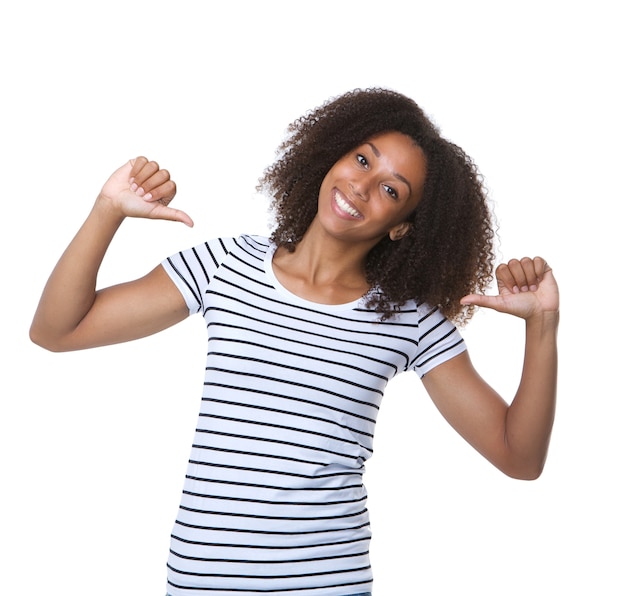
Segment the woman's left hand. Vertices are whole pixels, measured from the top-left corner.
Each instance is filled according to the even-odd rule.
[[[540,257],[531,258],[525,257],[519,260],[515,259],[499,265],[496,270],[496,279],[499,292],[497,296],[492,296],[473,294],[463,297],[460,302],[465,305],[475,305],[493,309],[499,312],[515,315],[527,320],[535,315],[559,311],[559,296],[558,287],[550,267],[544,259]]]

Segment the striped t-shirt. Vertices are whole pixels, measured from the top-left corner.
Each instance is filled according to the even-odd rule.
[[[371,456],[375,422],[387,381],[400,371],[415,370],[420,376],[466,349],[459,332],[437,309],[413,303],[405,305],[398,316],[384,322],[360,300],[340,305],[316,304],[292,294],[278,283],[272,268],[273,245],[265,237],[243,236],[235,239],[217,239],[172,256],[162,264],[184,296],[191,313],[203,313],[208,332],[208,350],[201,406],[179,511],[172,534],[168,570],[168,592],[173,596],[255,596],[266,595],[307,596],[343,596],[372,590],[372,578],[368,553],[370,532],[363,476],[365,461]]]

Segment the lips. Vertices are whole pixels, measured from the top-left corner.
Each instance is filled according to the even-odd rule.
[[[336,206],[341,213],[353,218],[362,220],[363,216],[348,199],[343,196],[336,188],[333,193],[333,199]]]

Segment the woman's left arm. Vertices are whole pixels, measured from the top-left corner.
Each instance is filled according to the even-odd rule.
[[[557,376],[557,331],[559,315],[559,299],[558,288],[551,269],[542,257],[533,259],[512,260],[497,267],[496,274],[499,292],[497,296],[471,295],[464,297],[461,302],[489,308],[523,318],[526,323],[526,339],[524,361],[520,384],[510,405],[497,394],[479,375],[473,367],[468,354],[464,353],[436,367],[423,378],[425,387],[437,407],[452,426],[473,446],[500,470],[513,477],[523,479],[536,479],[541,473],[546,459],[555,412]]]

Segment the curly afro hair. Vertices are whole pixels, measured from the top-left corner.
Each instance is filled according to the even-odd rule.
[[[493,231],[492,218],[481,176],[471,159],[457,146],[443,138],[437,128],[412,99],[389,89],[355,89],[331,100],[304,115],[289,126],[284,140],[278,148],[276,161],[264,171],[257,188],[272,198],[271,208],[276,224],[271,236],[273,242],[293,251],[316,215],[319,189],[326,174],[339,159],[367,140],[383,132],[396,131],[411,137],[426,155],[427,174],[421,200],[409,219],[412,223],[411,232],[401,240],[382,239],[368,254],[366,265],[367,282],[377,291],[370,292],[368,306],[381,313],[383,320],[392,317],[407,301],[414,300],[439,307],[444,315],[458,324],[465,324],[473,315],[473,307],[460,305],[459,300],[466,294],[484,291],[493,279]]]

